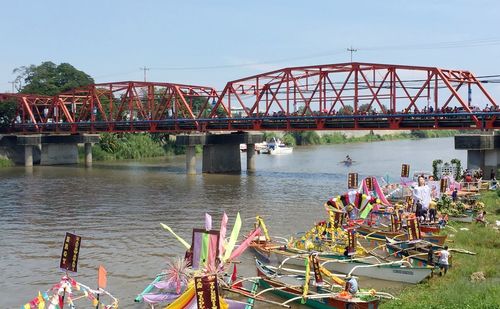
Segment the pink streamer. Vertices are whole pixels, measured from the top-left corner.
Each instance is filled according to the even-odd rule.
[[[226,233],[227,225],[228,221],[228,217],[224,211],[222,218],[220,227],[220,231],[219,250],[219,255],[221,255],[222,256],[224,252],[224,245]]]
[[[232,253],[229,259],[230,261],[236,258],[244,252],[248,247],[250,243],[255,237],[260,235],[262,229],[258,228],[252,232],[238,247]]]
[[[205,228],[208,232],[209,231],[212,229],[212,219],[211,214],[210,216],[207,212],[205,215]]]
[[[373,179],[373,186],[374,184],[375,191],[379,199],[381,200],[382,204],[387,205],[385,206],[390,206],[391,204],[386,198],[380,187],[376,178],[374,176]]]

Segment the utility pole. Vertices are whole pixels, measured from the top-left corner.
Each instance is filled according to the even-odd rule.
[[[143,70],[144,74],[144,82],[146,82],[147,78],[147,73],[145,73],[151,69],[147,67],[141,67],[140,70]]]
[[[353,49],[352,46],[350,48],[346,48],[348,49],[346,50],[350,52],[350,60],[352,63],[353,57],[353,53],[358,51],[358,49]]]
[[[15,93],[15,85],[16,81],[9,81],[9,82],[12,86],[12,93]]]

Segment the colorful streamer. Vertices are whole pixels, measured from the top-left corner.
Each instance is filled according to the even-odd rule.
[[[237,216],[231,234],[229,242],[226,247],[226,249],[224,255],[223,260],[226,261],[229,259],[234,248],[241,228],[242,223],[241,218],[239,213],[238,211]]]
[[[162,223],[159,224],[163,227],[161,228],[163,228],[169,232],[180,242],[188,249],[191,247],[188,243],[179,236],[168,226]]]

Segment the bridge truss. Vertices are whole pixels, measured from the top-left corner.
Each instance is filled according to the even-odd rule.
[[[500,108],[472,72],[427,67],[362,63],[342,63],[301,67],[285,68],[228,82],[220,94],[213,87],[149,82],[119,82],[96,84],[52,97],[20,94],[0,94],[0,100],[15,100],[17,107],[16,118],[8,130],[20,132],[193,132],[251,130],[261,131],[270,130],[298,131],[305,130],[375,130],[386,129],[397,130],[422,129],[500,129]]]

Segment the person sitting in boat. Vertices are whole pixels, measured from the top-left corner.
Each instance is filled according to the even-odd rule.
[[[351,164],[352,162],[352,160],[349,155],[347,155],[345,161],[347,164]]]
[[[358,291],[358,283],[356,279],[350,275],[347,275],[346,278],[346,283],[345,290],[349,292],[350,294],[355,295]]]

